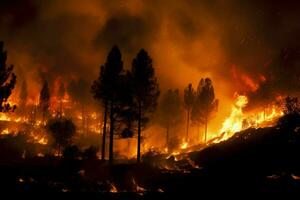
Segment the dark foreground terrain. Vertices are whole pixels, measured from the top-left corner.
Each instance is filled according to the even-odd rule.
[[[197,194],[206,195],[235,194],[239,193],[248,194],[300,194],[300,132],[299,119],[282,123],[275,127],[256,129],[249,129],[236,134],[228,140],[218,144],[214,144],[200,151],[181,155],[180,159],[151,152],[143,156],[143,163],[137,164],[129,160],[126,164],[117,162],[113,165],[92,159],[77,160],[73,159],[62,159],[47,157],[36,157],[25,159],[8,159],[1,161],[0,170],[0,191],[5,192],[60,193],[89,192],[105,195],[110,198],[149,198],[164,197],[177,194]]]

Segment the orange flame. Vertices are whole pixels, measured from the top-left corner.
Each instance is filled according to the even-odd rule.
[[[229,138],[235,133],[251,127],[257,128],[266,126],[265,124],[269,122],[271,122],[283,115],[283,113],[282,108],[278,106],[272,105],[270,111],[266,113],[266,110],[254,113],[250,113],[246,114],[243,113],[243,108],[248,104],[248,100],[247,96],[241,95],[236,95],[236,98],[234,106],[232,106],[232,110],[228,118],[226,118],[222,125],[222,127],[219,132],[224,135],[219,139],[215,141],[219,142],[225,140]]]
[[[232,108],[231,114],[230,115],[223,123],[222,127],[220,131],[221,133],[225,133],[225,139],[229,137],[234,133],[239,131],[242,130],[243,126],[243,111],[242,109],[246,106],[248,102],[248,98],[245,96],[241,95],[237,95],[236,99],[235,104]]]

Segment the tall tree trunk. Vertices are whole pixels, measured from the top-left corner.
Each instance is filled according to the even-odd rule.
[[[104,160],[105,160],[105,153],[106,137],[106,133],[107,117],[108,104],[107,100],[105,100],[104,107],[104,115],[103,124],[104,122],[103,127],[102,142],[102,146],[101,159]]]
[[[110,139],[109,143],[110,141],[109,146],[109,162],[112,163],[113,161],[113,141],[114,125],[114,100],[112,99],[110,103]]]
[[[139,102],[138,109],[138,134],[137,149],[137,162],[139,163],[141,159],[140,150],[141,152],[141,146],[140,148],[141,142],[141,125],[142,113],[141,102]]]
[[[205,144],[207,140],[207,136],[208,122],[208,118],[206,114],[205,119]]]
[[[190,111],[188,108],[187,115],[187,122],[186,135],[186,142],[188,142],[189,132],[189,121],[190,115]]]

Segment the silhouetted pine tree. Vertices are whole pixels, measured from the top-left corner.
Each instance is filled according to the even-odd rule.
[[[93,84],[91,90],[94,96],[94,98],[98,99],[102,101],[104,105],[104,116],[103,141],[103,145],[105,145],[106,129],[106,121],[107,113],[109,113],[110,130],[109,161],[112,162],[113,160],[113,143],[114,133],[116,118],[116,105],[118,93],[120,85],[120,77],[123,70],[123,63],[120,50],[117,46],[114,46],[109,53],[107,57],[106,63],[100,68],[100,72],[99,77]],[[104,151],[105,146],[102,146],[102,157],[103,159],[105,154]]]
[[[0,112],[7,112],[15,109],[17,107],[14,105],[10,105],[7,101],[12,92],[13,88],[14,89],[16,82],[16,76],[13,72],[14,65],[7,66],[6,62],[7,60],[7,53],[8,52],[4,51],[4,42],[0,41]]]
[[[147,122],[147,115],[153,112],[157,106],[157,102],[159,95],[159,87],[157,79],[155,76],[155,71],[152,65],[152,60],[148,54],[144,49],[141,49],[134,60],[133,59],[132,68],[133,94],[135,104],[137,111],[138,132],[137,151],[137,161],[140,162],[141,154],[140,156],[141,147],[140,149],[141,141],[141,128],[146,124],[141,122]]]
[[[195,92],[191,83],[184,89],[184,101],[185,109],[187,112],[187,120],[186,137],[186,142],[188,142],[189,137],[189,133],[190,117],[191,111],[194,104],[195,98]]]
[[[119,132],[121,138],[126,139],[127,139],[127,151],[129,154],[130,150],[130,140],[134,135],[137,128],[137,115],[137,110],[134,102],[133,87],[134,85],[131,72],[129,71],[125,71],[120,77],[120,84],[119,89],[117,95],[116,107],[117,123],[118,131],[116,132]]]
[[[204,140],[206,143],[207,137],[207,130],[209,118],[210,118],[212,113],[217,110],[218,105],[218,101],[215,97],[214,89],[212,83],[212,82],[209,78],[205,78],[200,80],[196,93],[196,95],[193,108],[192,109],[192,120],[198,127],[198,132],[200,124],[205,126],[205,136]]]
[[[300,103],[297,97],[295,97],[287,96],[285,99],[284,104],[284,108],[283,110],[284,114],[288,115],[289,114],[300,113]]]
[[[131,72],[127,71],[125,73],[120,76],[120,83],[118,95],[117,100],[117,110],[116,110],[118,117],[119,125],[121,129],[121,135],[119,135],[123,138],[129,138],[133,137],[134,133],[134,130],[136,127],[134,123],[136,121],[137,117],[137,113],[134,105],[133,96],[133,85],[132,76]]]
[[[48,83],[49,82],[45,81],[41,90],[40,95],[40,107],[42,111],[42,123],[45,124],[45,120],[46,120],[48,113],[49,115],[50,99],[50,93]]]
[[[95,99],[102,101],[104,109],[103,112],[103,117],[104,115],[103,121],[102,140],[101,159],[104,160],[105,158],[105,153],[106,139],[107,123],[108,107],[109,95],[107,89],[108,91],[108,87],[105,85],[109,84],[104,81],[108,80],[104,78],[105,67],[103,65],[100,67],[100,71],[98,79],[93,82],[91,89],[92,94]]]
[[[61,147],[64,147],[70,144],[71,144],[71,140],[74,135],[76,132],[76,127],[72,121],[72,120],[60,117],[61,118],[56,118],[49,120],[47,124],[47,128],[49,131],[51,135],[54,140],[54,147],[55,145],[58,149],[58,153],[60,156],[61,152]]]
[[[282,132],[286,133],[287,137],[289,135],[295,131],[294,128],[295,127],[299,126],[300,122],[300,103],[297,97],[295,97],[287,96],[284,100],[283,105],[283,109],[284,115],[281,117],[279,119],[277,123],[281,128]]]

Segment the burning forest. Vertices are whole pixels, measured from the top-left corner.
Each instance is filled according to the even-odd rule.
[[[300,32],[298,9],[300,5],[297,1],[274,2],[269,0],[245,2],[232,0],[200,1],[120,1],[69,0],[63,1],[11,1],[5,0],[0,3],[0,149],[0,190],[18,192],[72,193],[77,192],[91,192],[103,195],[108,198],[142,198],[171,197],[179,193],[211,194],[215,190],[228,193],[257,194],[300,193],[300,113],[300,43],[298,39]]]

